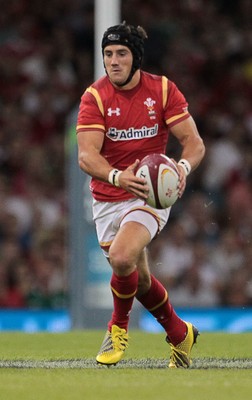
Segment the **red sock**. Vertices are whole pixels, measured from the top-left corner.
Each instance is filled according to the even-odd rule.
[[[108,330],[111,330],[111,326],[115,324],[121,328],[128,329],[129,317],[130,312],[132,308],[134,298],[137,290],[138,282],[138,274],[137,269],[128,276],[118,276],[113,273],[111,280],[111,287],[113,298],[114,306],[114,310],[112,314],[112,318],[108,324]]]
[[[184,321],[180,319],[169,302],[168,294],[163,286],[155,277],[151,275],[151,286],[148,292],[140,297],[136,297],[139,301],[157,320],[162,326],[165,330],[167,334],[169,342],[176,346],[184,340],[187,333],[187,327]]]

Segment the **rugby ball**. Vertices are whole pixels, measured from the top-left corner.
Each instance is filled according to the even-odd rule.
[[[146,200],[147,204],[154,208],[161,209],[165,209],[171,207],[176,201],[178,197],[178,190],[179,176],[177,168],[173,161],[165,155],[159,154],[154,153],[146,156],[141,160],[136,172],[136,176],[146,179],[148,185],[150,189],[148,199]]]

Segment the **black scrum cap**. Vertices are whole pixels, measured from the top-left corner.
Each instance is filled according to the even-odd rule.
[[[111,27],[106,30],[103,36],[102,43],[102,51],[104,54],[104,47],[115,44],[120,44],[128,47],[131,51],[133,56],[133,60],[132,69],[129,77],[124,85],[130,81],[136,70],[140,68],[141,66],[144,53],[144,40],[148,37],[145,31],[141,26],[136,27],[129,25],[124,21],[123,23]]]

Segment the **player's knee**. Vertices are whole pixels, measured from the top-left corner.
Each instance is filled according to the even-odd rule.
[[[112,246],[110,249],[109,255],[110,263],[114,272],[119,275],[125,275],[125,276],[129,274],[134,270],[135,266],[131,258],[128,253],[121,251],[114,250]]]

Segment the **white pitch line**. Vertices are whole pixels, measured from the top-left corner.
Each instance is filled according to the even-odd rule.
[[[96,361],[93,359],[69,359],[65,360],[0,360],[0,368],[29,369],[97,369],[108,368],[105,366],[97,365]],[[195,358],[191,367],[191,369],[252,369],[252,359],[233,359],[211,358]],[[168,364],[168,359],[154,359],[150,358],[148,359],[127,359],[122,361],[115,366],[110,367],[112,368],[121,369],[166,369]]]

